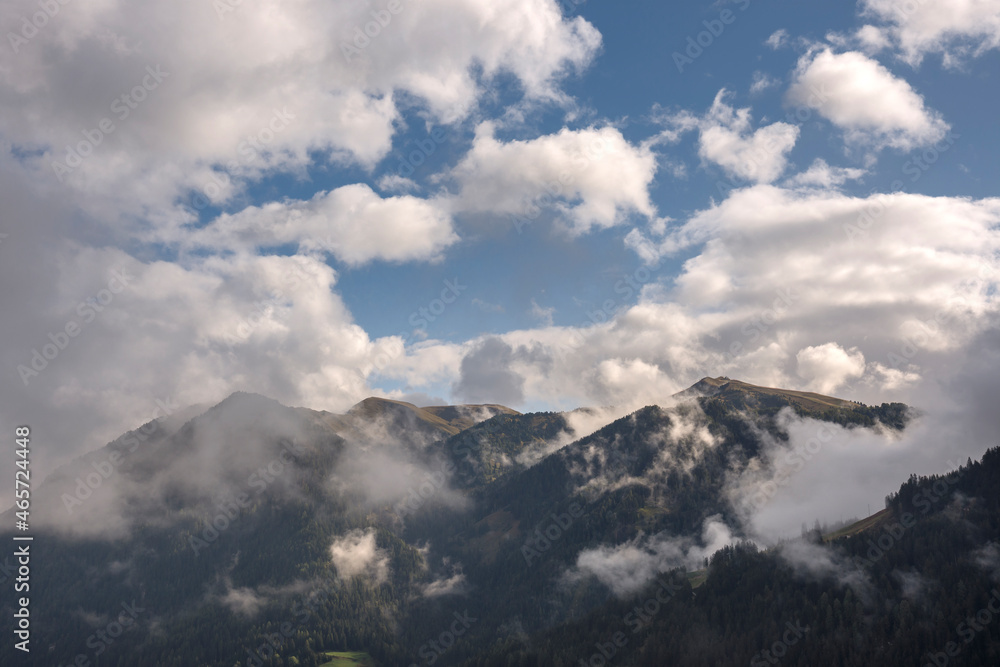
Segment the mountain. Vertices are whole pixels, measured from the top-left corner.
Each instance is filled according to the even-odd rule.
[[[858,402],[811,393],[758,386],[725,377],[710,378],[706,377],[674,397],[679,399],[703,397],[723,402],[729,407],[746,411],[774,413],[785,407],[791,407],[797,414],[815,417],[846,425],[873,426],[878,423],[896,429],[902,429],[909,419],[911,411],[909,407],[899,403],[885,403],[877,407],[870,407]]]
[[[886,513],[857,526],[835,527],[825,541],[814,535],[765,551],[741,540],[748,513],[771,471],[774,448],[790,445],[793,424],[825,424],[834,429],[905,430],[913,412],[903,404],[869,406],[833,397],[760,387],[726,378],[704,378],[665,406],[648,406],[587,433],[576,418],[600,413],[520,413],[498,405],[421,407],[372,397],[341,414],[289,407],[255,394],[237,393],[213,407],[149,423],[57,471],[37,489],[32,515],[32,653],[24,657],[7,643],[0,651],[2,664],[189,665],[324,665],[333,652],[361,652],[378,665],[574,665],[613,648],[616,664],[747,664],[796,613],[815,629],[788,651],[787,664],[871,664],[875,656],[914,656],[947,635],[947,621],[900,594],[908,584],[945,566],[949,586],[983,584],[975,553],[988,560],[998,533],[996,453],[948,477],[947,494],[937,493],[929,520],[906,532],[892,556],[876,560],[860,581],[845,565],[897,524],[925,487],[941,481],[912,478],[887,499]],[[845,633],[857,639],[839,663],[818,662]],[[909,610],[889,627],[879,620],[881,609],[906,603]],[[656,613],[632,609],[660,595]],[[3,618],[13,619],[12,602],[4,598]],[[943,545],[937,534],[956,538]]]
[[[820,412],[830,409],[850,409],[859,404],[854,402],[813,393],[756,386],[748,383],[722,376],[715,378],[705,377],[685,391],[679,393],[677,397],[698,396],[712,396],[742,403],[765,403],[771,398],[787,402],[803,410],[814,412]]]
[[[432,406],[421,408],[407,402],[371,397],[362,401],[350,409],[345,417],[357,419],[367,422],[379,419],[388,419],[396,428],[421,429],[430,428],[448,435],[454,435],[484,420],[499,414],[516,415],[520,413],[500,405],[480,405]]]

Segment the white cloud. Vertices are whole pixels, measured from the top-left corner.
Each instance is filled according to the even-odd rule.
[[[650,262],[641,276],[645,284],[634,306],[618,301],[615,315],[600,315],[598,306],[584,306],[579,317],[603,323],[508,332],[500,337],[510,352],[510,364],[502,366],[518,389],[517,398],[571,408],[583,405],[627,405],[656,403],[706,375],[726,375],[760,384],[806,390],[830,389],[831,377],[852,383],[847,397],[870,401],[920,399],[929,378],[950,377],[969,344],[987,333],[1000,312],[1000,303],[990,287],[998,274],[995,253],[1000,253],[1000,200],[969,200],[898,193],[859,198],[820,188],[787,189],[761,185],[735,191],[726,199],[671,229],[662,241],[644,240]],[[475,347],[432,344],[423,352],[465,358],[471,370],[477,363],[467,355]],[[690,254],[678,276],[667,279],[661,252]],[[628,300],[630,288],[624,276],[609,282],[609,290],[619,288]],[[917,341],[918,349],[908,347],[908,340]],[[842,353],[825,346],[833,342]]]
[[[381,198],[366,185],[355,184],[316,194],[311,200],[274,202],[258,207],[249,207],[233,215],[223,214],[210,225],[195,232],[181,230],[177,237],[178,242],[193,247],[209,247],[217,250],[258,249],[294,243],[302,250],[319,250],[329,252],[347,264],[358,265],[377,259],[389,261],[434,260],[440,258],[443,250],[457,241],[450,216],[433,202],[407,195]]]
[[[3,322],[4,363],[12,372],[5,387],[3,418],[33,420],[40,436],[66,445],[47,451],[37,462],[48,471],[59,457],[72,457],[100,446],[152,418],[158,400],[169,400],[180,406],[218,402],[237,389],[255,391],[289,404],[338,411],[373,393],[367,382],[380,357],[392,360],[406,356],[397,336],[373,340],[356,324],[336,291],[337,273],[318,259],[305,256],[254,257],[239,253],[228,257],[191,257],[180,264],[164,261],[141,262],[119,250],[82,248],[67,240],[53,242],[43,227],[46,253],[26,253],[26,262],[0,261],[0,274],[31,276],[31,286],[15,296],[33,301],[38,298],[51,305],[35,309],[32,317]],[[16,368],[32,368],[32,351],[50,342],[47,334],[63,331],[72,322],[81,332],[35,376],[27,374],[25,386]],[[102,305],[95,300],[116,270],[124,268],[129,285]],[[24,234],[11,235],[3,249],[30,248],[36,243]],[[5,302],[10,308],[21,308],[11,295]],[[44,414],[64,415],[64,419],[42,419]]]
[[[4,93],[0,101],[0,135],[46,154],[25,161],[46,181],[59,186],[51,170],[52,161],[65,158],[67,145],[78,146],[87,130],[98,145],[64,179],[90,211],[114,214],[142,212],[146,207],[169,206],[191,189],[225,199],[251,179],[273,170],[302,172],[317,156],[370,169],[388,153],[402,106],[415,106],[432,120],[448,125],[474,113],[484,81],[510,74],[528,99],[566,102],[558,84],[565,76],[588,65],[601,43],[600,33],[582,17],[564,18],[555,0],[429,0],[409,3],[370,39],[362,34],[376,8],[365,3],[316,0],[245,3],[221,15],[215,9],[224,3],[110,0],[60,5],[59,13],[25,44],[0,51]],[[0,7],[0,25],[15,26],[39,9],[35,0],[15,0]],[[216,190],[213,168],[235,177],[235,184]],[[97,130],[104,117],[114,128],[106,133]],[[120,101],[136,89],[136,101]]]
[[[799,61],[792,84],[787,94],[787,102],[817,110],[819,114],[844,131],[847,143],[867,149],[878,150],[886,147],[907,150],[941,141],[949,127],[936,112],[925,107],[923,98],[915,92],[907,82],[894,76],[883,66],[859,52],[835,53],[828,49],[804,55]]]
[[[386,174],[379,179],[377,185],[381,190],[394,193],[409,192],[419,191],[419,187],[415,181],[397,174]]]
[[[786,181],[787,185],[794,187],[804,187],[835,188],[850,180],[856,180],[864,176],[868,171],[858,168],[834,167],[821,158],[816,158],[807,171],[797,174]]]
[[[751,95],[756,95],[766,90],[780,85],[780,81],[777,79],[759,70],[754,72],[750,92]]]
[[[539,216],[541,208],[552,207],[571,233],[579,234],[620,224],[633,212],[651,218],[656,213],[647,193],[656,171],[656,159],[648,149],[631,145],[617,129],[610,127],[570,130],[565,128],[557,133],[528,140],[501,141],[495,138],[493,124],[485,123],[479,126],[471,149],[451,173],[461,188],[453,203],[455,211],[490,213],[531,221]]]
[[[615,547],[605,546],[584,550],[578,555],[575,567],[568,575],[570,582],[585,576],[593,576],[619,596],[624,597],[639,591],[660,573],[679,567],[691,569],[702,567],[703,560],[734,541],[731,530],[715,516],[704,520],[701,545],[688,538],[674,538],[662,533],[647,538],[641,536]]]
[[[380,584],[387,580],[389,572],[389,558],[388,554],[376,546],[376,536],[374,528],[364,531],[359,529],[350,532],[334,540],[330,547],[331,558],[339,577],[350,578],[358,576],[368,576]]]
[[[822,345],[803,348],[796,355],[798,375],[807,381],[807,386],[818,393],[830,395],[848,380],[860,377],[866,369],[864,356],[856,347],[846,351],[837,343],[827,343]]]
[[[885,31],[878,27],[871,25],[864,25],[853,33],[848,34],[836,32],[831,32],[826,35],[826,40],[832,45],[841,50],[860,50],[870,56],[878,53],[890,47],[891,43]]]
[[[870,55],[881,51],[889,47],[890,43],[888,38],[883,30],[875,26],[869,25],[864,25],[855,32],[855,37],[860,44],[863,50]]]
[[[471,300],[471,304],[484,312],[501,313],[505,312],[505,308],[501,305],[492,303],[476,297]]]
[[[555,312],[555,307],[541,307],[533,298],[531,301],[531,308],[529,312],[532,316],[541,322],[545,326],[553,326],[553,316]]]
[[[587,372],[586,379],[595,398],[602,404],[617,404],[636,405],[647,401],[651,403],[665,404],[671,401],[670,396],[680,388],[676,381],[654,363],[647,362],[640,358],[628,358],[614,357],[601,360],[592,371]]]
[[[258,612],[264,601],[254,590],[246,587],[238,588],[230,588],[220,597],[219,602],[230,609],[234,613],[249,617],[253,617]]]
[[[443,577],[434,580],[425,585],[422,590],[425,597],[433,598],[448,595],[456,595],[465,593],[468,587],[465,575],[461,572],[458,572],[449,577]]]
[[[772,33],[765,42],[766,45],[775,50],[781,48],[787,44],[789,40],[789,32],[785,29],[779,29]]]
[[[696,128],[699,133],[698,153],[702,160],[718,164],[729,176],[757,183],[771,182],[778,178],[786,167],[788,154],[796,143],[799,133],[799,128],[788,123],[778,122],[753,130],[749,108],[735,109],[725,102],[730,93],[723,89],[718,92],[711,107],[703,118],[687,112],[664,116],[661,120],[666,126],[666,130],[660,135],[661,139],[668,142],[676,141],[682,133]]]
[[[863,0],[861,4],[865,16],[879,19],[888,25],[887,30],[898,45],[903,58],[912,65],[919,65],[925,55],[931,53],[942,53],[945,66],[954,66],[968,58],[978,56],[986,51],[1000,47],[1000,0],[915,0],[911,2],[898,2],[894,0]]]

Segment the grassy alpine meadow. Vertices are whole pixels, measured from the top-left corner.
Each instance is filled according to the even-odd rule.
[[[369,654],[365,652],[326,652],[325,657],[329,658],[329,661],[322,664],[321,667],[375,667],[376,664]]]

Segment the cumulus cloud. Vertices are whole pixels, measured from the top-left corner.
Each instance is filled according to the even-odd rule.
[[[510,361],[526,401],[550,401],[553,406],[652,404],[706,375],[725,375],[767,386],[830,391],[867,403],[897,400],[925,408],[950,406],[975,404],[976,391],[962,391],[976,364],[964,367],[966,359],[989,359],[1000,349],[991,334],[999,317],[995,285],[1000,272],[1000,201],[976,200],[895,193],[858,197],[820,188],[790,189],[761,185],[733,191],[728,198],[673,226],[660,243],[647,239],[654,262],[664,263],[659,253],[690,252],[679,275],[667,281],[648,280],[635,305],[623,308],[608,322],[584,327],[551,327],[509,332],[498,337],[513,350],[537,348],[546,353]],[[940,470],[940,460],[911,456],[909,462],[893,459],[881,467],[863,491],[876,502],[899,483],[898,469]],[[968,454],[979,457],[986,445],[979,436],[962,440],[951,437]],[[985,405],[970,422],[986,424],[991,419]],[[442,355],[453,353],[454,345],[430,345]],[[829,516],[828,510],[810,507],[815,516]],[[649,265],[650,276],[656,276],[658,263]],[[990,386],[984,375],[974,386]]]
[[[319,192],[311,200],[274,202],[258,207],[249,207],[235,214],[223,214],[208,226],[194,231],[183,229],[176,241],[191,247],[206,247],[219,250],[271,248],[287,244],[297,244],[300,251],[318,250],[328,252],[349,265],[358,265],[377,259],[389,261],[431,260],[440,259],[444,249],[458,240],[449,215],[433,202],[406,195],[382,198],[365,185],[356,183],[327,192]]]
[[[61,5],[58,17],[26,43],[3,51],[0,62],[7,91],[0,106],[0,133],[33,151],[25,165],[55,182],[51,165],[83,140],[82,128],[94,134],[104,117],[113,125],[79,166],[62,175],[64,183],[87,196],[80,202],[98,208],[101,195],[114,201],[108,211],[136,212],[146,206],[165,205],[190,189],[228,198],[243,182],[273,170],[299,171],[317,158],[371,168],[389,152],[402,104],[417,105],[439,122],[456,123],[474,111],[484,82],[502,74],[512,76],[527,99],[562,101],[559,83],[566,75],[587,66],[601,44],[600,33],[582,17],[565,18],[554,0],[505,0],[487,5],[473,0],[435,0],[408,5],[371,39],[363,34],[372,9],[363,3],[329,3],[313,0],[295,3],[246,5],[219,17],[216,4],[151,2],[140,5],[114,0],[102,3]],[[0,22],[10,27],[39,9],[32,0],[16,0],[0,8]],[[238,181],[226,193],[213,184],[221,173]]]
[[[941,53],[945,66],[956,66],[969,58],[978,56],[989,50],[1000,47],[1000,3],[996,0],[941,0],[933,2],[918,2],[902,3],[891,0],[864,0],[861,4],[864,16],[881,20],[906,61],[915,66],[920,64],[926,54]]]
[[[927,108],[922,97],[904,80],[896,77],[876,61],[859,52],[835,53],[829,49],[807,53],[799,61],[786,97],[788,103],[813,109],[844,131],[847,143],[876,151],[888,147],[904,150],[939,142],[950,128],[937,112]]]
[[[431,126],[457,126],[477,113],[485,88],[502,79],[515,99],[569,106],[560,83],[588,66],[601,45],[600,33],[582,17],[565,17],[554,0],[505,0],[490,4],[469,0],[409,3],[376,37],[362,37],[373,8],[359,2],[247,3],[219,16],[224,3],[111,1],[67,4],[26,42],[11,41],[0,53],[0,179],[5,211],[3,280],[24,280],[21,290],[4,295],[4,309],[25,314],[3,320],[3,360],[11,370],[31,359],[31,351],[77,316],[74,308],[106,287],[110,272],[126,265],[137,279],[96,317],[66,351],[26,388],[16,373],[10,376],[0,417],[39,423],[39,436],[60,444],[36,455],[38,474],[149,419],[158,398],[187,403],[214,402],[243,387],[293,403],[339,410],[371,393],[366,377],[387,358],[394,372],[418,374],[421,382],[456,369],[462,355],[423,351],[409,358],[399,337],[373,341],[356,324],[335,291],[337,275],[316,259],[325,251],[347,264],[436,260],[457,240],[450,215],[432,201],[410,197],[415,184],[401,179],[377,179],[390,196],[378,197],[362,184],[347,185],[303,199],[244,206],[250,186],[277,176],[307,184],[312,174],[343,168],[372,173],[391,151],[405,114],[418,114]],[[284,247],[272,259],[248,256],[266,244],[297,244],[315,277],[293,281]],[[0,23],[16,30],[40,8],[33,0],[17,0],[0,5]],[[181,243],[203,223],[198,248]],[[232,214],[211,221],[217,207]]]
[[[630,358],[615,357],[601,360],[588,376],[593,392],[604,404],[611,403],[634,405],[656,397],[655,403],[661,404],[669,403],[671,395],[681,388],[676,382],[657,365],[636,357]]]
[[[377,583],[383,583],[388,579],[390,560],[388,554],[376,546],[376,535],[374,529],[363,530],[357,529],[335,539],[329,548],[332,561],[340,577],[347,578],[362,576],[373,579]]]
[[[817,393],[830,394],[843,385],[847,380],[860,377],[866,368],[864,355],[856,348],[845,350],[837,343],[828,343],[804,348],[796,354],[797,372]]]
[[[852,50],[862,51],[870,57],[890,47],[891,43],[886,31],[874,25],[865,25],[851,33],[831,32],[826,34],[826,41],[841,50],[847,51]]]
[[[719,165],[729,176],[743,180],[758,183],[768,183],[777,179],[786,168],[788,154],[794,146],[799,136],[799,128],[788,123],[778,122],[753,130],[750,108],[735,109],[725,101],[730,94],[723,88],[717,94],[710,109],[701,117],[685,112],[663,116],[661,120],[668,127],[661,136],[666,141],[676,140],[684,132],[695,129],[699,132],[698,152],[702,160]]]
[[[460,376],[453,388],[453,394],[464,402],[475,403],[497,403],[505,405],[520,405],[524,399],[523,387],[524,381],[511,366],[515,356],[515,351],[511,346],[499,338],[486,338],[462,358]]]
[[[881,51],[889,46],[889,40],[884,31],[877,27],[869,25],[865,25],[858,29],[854,35],[864,51],[870,55]]]
[[[478,126],[471,149],[450,173],[460,187],[452,205],[456,211],[494,214],[527,221],[535,220],[543,208],[553,209],[562,223],[573,235],[621,224],[631,213],[651,217],[656,213],[647,193],[657,169],[655,157],[647,148],[630,144],[616,128],[609,127],[572,130],[565,128],[554,134],[541,136],[534,139],[504,142],[495,138],[495,128],[490,122]]]

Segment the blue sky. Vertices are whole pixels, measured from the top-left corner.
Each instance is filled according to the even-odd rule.
[[[639,143],[659,131],[652,117],[655,107],[694,109],[707,108],[721,87],[733,92],[734,105],[749,106],[760,121],[794,118],[795,108],[782,101],[788,80],[802,49],[767,47],[766,40],[781,28],[797,38],[822,41],[829,32],[851,32],[861,26],[856,7],[846,3],[810,4],[760,1],[745,3],[682,3],[634,2],[626,6],[590,1],[572,9],[600,30],[604,43],[592,66],[562,86],[578,106],[580,116],[569,127],[613,122],[629,140]],[[553,309],[552,318],[559,325],[589,324],[589,316],[609,297],[626,306],[636,303],[638,292],[626,298],[614,292],[614,284],[644,264],[621,243],[626,232],[619,228],[573,240],[535,224],[522,234],[508,234],[501,222],[499,230],[476,230],[436,266],[410,264],[369,266],[343,272],[340,283],[345,299],[358,321],[376,336],[407,332],[405,313],[409,305],[431,300],[445,279],[461,276],[470,287],[462,299],[426,328],[429,336],[452,341],[535,326],[538,320],[531,315],[532,301]],[[984,174],[997,168],[991,159],[997,139],[995,111],[999,88],[995,82],[1000,56],[994,51],[955,70],[942,70],[939,57],[931,57],[920,69],[889,58],[882,63],[917,89],[929,106],[942,112],[959,137],[940,158],[931,150],[934,168],[925,178],[919,162],[924,148],[884,154],[861,180],[845,184],[844,191],[861,197],[873,191],[890,191],[895,180],[904,180],[904,191],[938,195],[990,196],[994,191]],[[662,165],[649,193],[660,214],[680,221],[719,196],[718,181],[734,182],[716,168],[701,168],[692,137],[666,156],[689,167],[685,177],[673,178]],[[812,114],[808,121],[795,120],[803,132],[788,160],[802,170],[819,156],[838,166],[865,168],[865,154],[846,154],[830,123]],[[455,162],[470,145],[472,132],[468,127],[445,129],[445,140],[413,178],[432,191],[428,180]],[[429,136],[416,118],[412,132],[403,132],[395,141],[396,150],[374,170],[369,182],[396,171],[413,143]],[[565,113],[539,108],[528,125],[514,129],[507,135],[514,140],[557,131],[566,124]],[[725,10],[732,12],[733,20],[691,63],[673,55],[691,53],[688,40],[706,32]],[[749,93],[756,72],[778,79],[776,85],[758,94]],[[669,283],[679,268],[679,258],[657,271],[655,280]],[[514,89],[490,109],[500,114],[504,103],[516,103],[520,92]],[[354,173],[345,181],[316,179],[325,188],[357,177]],[[962,141],[962,127],[969,137],[977,135],[977,141]],[[921,169],[920,183],[913,183],[914,168]]]
[[[145,2],[69,3],[35,29],[25,29],[37,8],[31,0],[15,0],[0,9],[6,42],[0,54],[0,193],[5,201],[0,243],[4,311],[0,418],[45,423],[53,462],[98,445],[151,416],[158,402],[214,403],[235,390],[254,391],[290,404],[339,411],[370,395],[428,402],[501,402],[522,410],[612,405],[620,412],[660,401],[709,374],[859,399],[945,406],[982,434],[995,431],[994,417],[968,391],[994,392],[1000,202],[996,196],[1000,54],[1000,2],[862,0],[856,4],[750,0],[708,3],[405,0],[390,14],[386,2],[241,3]],[[115,270],[131,276],[122,291],[108,289]],[[79,303],[103,305],[95,318],[84,321]]]

